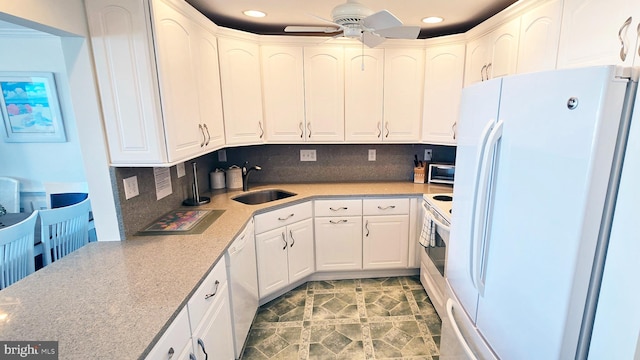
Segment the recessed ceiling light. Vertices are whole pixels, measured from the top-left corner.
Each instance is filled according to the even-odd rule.
[[[247,11],[243,11],[243,14],[250,17],[254,17],[259,18],[264,17],[267,15],[264,12],[256,10],[245,10]]]
[[[442,22],[444,19],[440,17],[434,16],[430,17],[426,17],[422,19],[422,22],[429,24],[433,24]]]

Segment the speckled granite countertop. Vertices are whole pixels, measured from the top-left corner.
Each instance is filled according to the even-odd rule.
[[[122,242],[103,242],[91,243],[66,257],[40,270],[0,292],[0,340],[59,341],[59,359],[130,359],[143,358],[164,330],[182,308],[205,276],[253,214],[315,198],[341,196],[414,196],[426,193],[450,192],[452,187],[427,184],[393,182],[389,183],[334,183],[312,184],[281,184],[273,186],[254,186],[251,191],[269,188],[278,188],[297,193],[297,196],[260,205],[244,205],[230,199],[243,191],[222,191],[211,194],[211,203],[200,208],[227,210],[204,233],[195,235],[148,236],[134,237]]]

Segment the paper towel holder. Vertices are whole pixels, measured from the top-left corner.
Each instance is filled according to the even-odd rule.
[[[196,162],[192,162],[193,173],[192,194],[193,198],[188,198],[183,201],[183,205],[188,206],[197,206],[205,204],[210,202],[210,197],[200,196],[199,193],[197,174],[197,166]]]

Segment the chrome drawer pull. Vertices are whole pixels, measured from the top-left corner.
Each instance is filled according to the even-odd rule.
[[[393,209],[397,206],[391,205],[390,206],[382,207],[383,206],[378,206],[379,211],[380,210],[384,210]]]
[[[214,284],[214,289],[212,293],[208,294],[205,295],[205,299],[208,299],[216,295],[220,282],[217,279]]]
[[[332,224],[336,224],[345,223],[349,221],[345,219],[343,219],[338,221],[330,220],[328,221]]]
[[[280,218],[279,216],[278,220],[283,221],[287,220],[295,215],[293,214],[295,213],[293,213],[289,214],[286,218]]]
[[[330,207],[329,209],[332,211],[348,210],[347,209],[349,208],[345,207],[341,207],[337,208]]]

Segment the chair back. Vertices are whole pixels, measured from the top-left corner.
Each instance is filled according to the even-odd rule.
[[[63,257],[88,243],[88,231],[89,219],[90,199],[87,198],[79,203],[64,207],[46,210],[40,210],[41,232],[41,240],[43,247],[43,265],[45,266]]]
[[[7,212],[12,213],[20,213],[20,196],[19,181],[16,179],[8,177],[0,177],[0,204],[5,208]]]
[[[75,204],[87,198],[88,192],[88,184],[85,182],[45,182],[43,183],[45,190],[46,200],[48,209],[51,209]]]
[[[34,211],[29,217],[21,222],[5,228],[0,228],[0,288],[4,288],[32,273],[35,271],[34,250],[34,235],[38,211]]]

